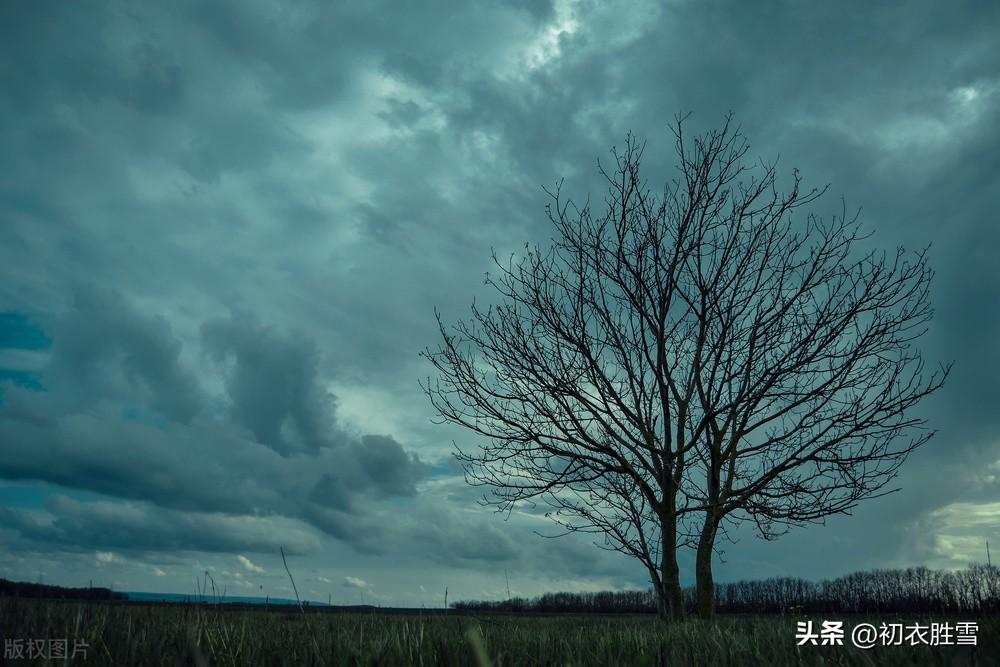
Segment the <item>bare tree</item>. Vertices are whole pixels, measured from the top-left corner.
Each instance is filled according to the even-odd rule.
[[[597,545],[636,557],[649,572],[663,619],[683,615],[677,547],[697,544],[699,585],[711,581],[711,553],[723,520],[757,519],[766,536],[775,524],[807,521],[850,508],[856,499],[877,492],[908,449],[891,447],[889,434],[920,423],[902,419],[902,412],[940,382],[897,387],[901,377],[877,365],[895,350],[902,350],[928,315],[923,254],[912,264],[846,263],[856,221],[825,224],[810,216],[802,232],[792,226],[790,213],[822,195],[820,189],[800,194],[798,173],[788,195],[776,192],[774,165],[759,165],[763,175],[745,180],[747,143],[729,124],[686,145],[680,117],[673,128],[681,176],[655,197],[639,176],[643,148],[630,134],[610,173],[598,165],[609,186],[604,213],[595,218],[588,203],[580,209],[554,189],[546,212],[558,235],[548,250],[527,246],[520,260],[493,258],[499,272],[485,281],[499,292],[498,304],[483,309],[473,304],[471,318],[449,327],[437,315],[443,345],[424,354],[439,374],[422,386],[442,418],[484,436],[482,446],[456,449],[470,483],[490,487],[483,500],[508,513],[519,503],[547,505],[548,515],[568,532],[595,532],[603,538]],[[774,424],[791,420],[798,430],[774,440]],[[700,530],[691,530],[696,511],[706,517]],[[903,313],[890,324],[881,313],[886,309]],[[881,402],[872,397],[872,386],[883,387]],[[898,333],[894,347],[883,332]],[[915,356],[905,353],[893,369]]]
[[[760,164],[756,173],[741,163],[749,147],[741,133],[726,126],[695,141],[694,150],[688,153],[677,133],[681,169],[689,191],[705,187],[706,164],[717,168],[714,183],[736,183],[714,191],[701,206],[710,212],[689,228],[692,248],[679,270],[678,295],[692,323],[689,362],[695,407],[689,412],[708,424],[698,435],[688,473],[698,470],[701,482],[688,498],[705,511],[696,557],[698,615],[709,617],[714,612],[712,560],[716,537],[725,523],[752,522],[762,537],[773,540],[793,525],[822,521],[826,516],[850,512],[861,499],[882,495],[909,453],[932,437],[924,420],[911,415],[913,405],[943,385],[950,366],[925,375],[922,355],[911,346],[925,331],[933,313],[928,298],[931,275],[924,250],[908,256],[901,247],[891,254],[876,250],[861,251],[860,216],[837,215],[827,222],[810,214],[798,225],[789,212],[822,192],[800,197],[797,171],[789,194],[778,195],[774,164]]]

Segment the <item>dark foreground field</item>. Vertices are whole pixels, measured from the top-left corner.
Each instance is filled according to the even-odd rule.
[[[996,665],[1000,659],[1000,619],[887,617],[843,617],[848,633],[843,646],[796,646],[796,622],[810,619],[790,616],[734,616],[707,623],[693,620],[664,628],[654,618],[641,616],[477,616],[462,614],[301,613],[294,609],[273,610],[35,600],[0,598],[0,638],[4,639],[5,664],[224,665],[619,665]],[[978,620],[978,646],[878,646],[866,651],[850,646],[850,628],[861,622],[881,623],[954,622],[962,620]],[[86,659],[53,659],[47,655],[51,639],[67,639],[67,657],[76,642],[86,643]],[[27,639],[41,639],[45,654],[27,659]],[[14,643],[19,640],[25,660],[11,660]],[[823,619],[812,618],[817,628]]]

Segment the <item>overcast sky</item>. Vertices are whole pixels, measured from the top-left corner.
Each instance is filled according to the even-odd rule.
[[[858,206],[875,244],[917,249],[930,243],[936,323],[921,344],[929,361],[956,362],[946,387],[919,408],[940,433],[907,463],[896,494],[861,506],[855,515],[793,532],[774,544],[742,536],[716,568],[720,581],[788,574],[818,579],[866,568],[908,566],[956,567],[985,558],[985,539],[1000,545],[1000,8],[993,2],[543,2],[336,3],[235,1],[154,3],[6,2],[0,15],[0,577],[51,583],[192,594],[205,569],[232,594],[291,594],[277,550],[284,545],[299,588],[313,600],[431,606],[448,599],[504,597],[506,568],[513,593],[647,587],[642,567],[579,539],[542,540],[548,524],[515,513],[508,522],[479,506],[451,459],[452,441],[471,442],[463,431],[431,423],[432,409],[416,383],[432,371],[417,353],[436,344],[435,306],[450,320],[465,316],[473,299],[490,300],[482,279],[493,248],[501,255],[550,236],[541,187],[559,179],[576,199],[600,193],[596,162],[630,130],[647,140],[646,177],[655,185],[675,176],[669,124],[677,112],[691,112],[691,132],[717,126],[731,109],[750,140],[752,153],[801,170],[805,184],[831,187],[812,210],[824,216]],[[683,555],[683,578],[692,581],[691,557]]]

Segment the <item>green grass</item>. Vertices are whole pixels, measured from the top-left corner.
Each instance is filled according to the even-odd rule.
[[[666,627],[651,617],[583,616],[476,616],[457,614],[391,614],[301,613],[294,609],[270,610],[233,610],[196,607],[64,602],[0,598],[0,639],[55,638],[82,639],[89,645],[87,660],[78,664],[153,665],[197,664],[226,665],[580,665],[992,665],[1000,654],[1000,619],[979,619],[978,647],[952,646],[880,647],[864,652],[851,646],[795,646],[796,617],[728,616],[709,623],[692,620]],[[882,622],[953,621],[958,619],[884,616],[865,619],[877,625]],[[65,664],[38,659],[20,664]],[[849,628],[862,619],[847,618],[844,626]]]

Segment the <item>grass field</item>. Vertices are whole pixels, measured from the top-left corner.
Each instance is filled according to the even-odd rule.
[[[0,598],[0,638],[5,640],[67,638],[70,654],[75,639],[87,643],[87,657],[74,662],[42,657],[7,662],[11,664],[224,665],[660,665],[996,665],[1000,655],[1000,619],[892,618],[844,618],[849,633],[844,646],[796,646],[796,617],[736,616],[705,623],[694,619],[664,628],[655,618],[631,616],[476,616],[460,614],[412,614],[311,612],[304,614],[295,609],[270,610],[78,602]],[[849,629],[863,620],[874,624],[978,620],[978,646],[877,646],[865,652],[850,645]]]

